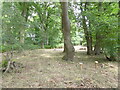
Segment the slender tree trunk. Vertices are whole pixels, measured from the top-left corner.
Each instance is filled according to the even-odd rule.
[[[88,32],[89,34],[88,37],[89,35],[89,39],[88,42],[89,40],[89,44],[88,47],[89,45],[88,49],[89,47],[88,51],[89,49],[88,53],[89,51],[88,55],[92,54],[92,37],[91,28],[91,24],[89,20],[89,31]]]
[[[86,23],[87,21],[85,17],[87,16],[83,15],[83,12],[86,11],[86,6],[87,6],[87,3],[85,3],[85,5],[84,5],[84,11],[83,8],[81,8],[81,14],[82,14],[82,24],[83,24],[83,29],[84,29],[85,37],[87,43],[87,55],[91,55],[92,54],[92,35],[91,35],[90,28],[88,29],[88,27]],[[83,7],[82,3],[81,3],[81,7]],[[89,24],[91,23],[89,22]],[[89,27],[90,27],[90,26]]]
[[[101,42],[100,38],[101,40],[101,36],[98,30],[96,33],[96,42],[94,52],[95,50],[95,55],[99,55],[101,50]]]
[[[75,50],[72,43],[71,44],[70,30],[70,22],[68,16],[68,2],[61,2],[62,12],[62,18],[63,30],[63,34],[65,46],[65,54],[63,58],[65,60],[73,60],[74,56],[74,52]]]
[[[61,22],[62,33],[64,29],[63,26],[63,20],[64,22],[63,18],[62,18],[61,18],[62,24]],[[64,54],[66,50],[65,46],[66,48],[65,43],[64,41],[64,48],[63,52]],[[61,17],[62,17],[62,14],[61,12]],[[62,5],[61,4],[61,6],[62,6]]]
[[[96,42],[94,52],[95,50],[95,55],[99,55],[101,51],[101,40],[102,38],[101,37],[100,30],[97,30],[96,33]],[[102,3],[100,2],[99,1],[98,8],[98,12],[101,12],[102,7],[101,9],[102,6]]]

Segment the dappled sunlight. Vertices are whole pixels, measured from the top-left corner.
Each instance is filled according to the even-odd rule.
[[[47,58],[51,57],[49,54],[42,54],[39,56],[45,57],[49,57]]]
[[[50,58],[57,57],[61,57],[63,56],[59,56],[48,54],[42,54],[38,56],[41,57]]]
[[[38,49],[40,50],[35,50],[29,51],[25,53],[20,55],[21,56],[17,57],[19,63],[20,62],[22,63],[26,66],[19,72],[21,73],[14,73],[13,76],[8,76],[10,77],[3,76],[3,77],[4,82],[3,87],[44,87],[67,87],[74,85],[77,87],[82,84],[83,86],[90,87],[96,86],[103,87],[117,87],[118,68],[117,63],[113,62],[102,62],[98,60],[104,57],[93,56],[89,56],[85,54],[87,53],[84,51],[83,52],[78,50],[75,55],[74,61],[66,61],[62,60],[63,54],[61,50],[55,50],[51,49],[51,50],[46,49],[42,50]],[[95,62],[97,59],[98,61],[98,65],[96,69],[95,66]],[[11,84],[8,80],[10,81],[14,81],[15,82],[12,86]],[[103,66],[102,68],[102,64],[105,64],[104,68]],[[110,84],[113,80],[114,84]],[[80,64],[80,63],[82,63],[82,69]],[[17,80],[21,79],[22,81],[22,82]],[[108,82],[107,84],[105,83]],[[108,76],[109,74],[109,78]],[[35,52],[37,53],[34,53]],[[36,78],[33,78],[34,77]]]
[[[1,10],[3,11],[1,15],[2,23],[1,22],[2,27],[1,36],[2,34],[0,49],[1,53],[0,54],[0,71],[3,72],[3,77],[2,87],[5,88],[118,88],[118,64],[117,60],[119,59],[120,53],[120,48],[119,46],[120,42],[119,38],[120,34],[117,29],[120,28],[120,2],[113,2],[107,3],[106,0],[102,0],[102,2],[99,0],[93,0],[96,2],[94,3],[82,0],[78,4],[76,2],[81,0],[74,0],[75,2],[65,2],[68,0],[59,0],[62,1],[58,3],[56,2],[45,2],[42,0],[35,1],[31,2],[22,2],[18,3],[14,2],[4,2],[0,2],[1,6],[2,6]],[[43,1],[44,2],[39,2],[39,1]],[[60,1],[56,0],[54,1]]]

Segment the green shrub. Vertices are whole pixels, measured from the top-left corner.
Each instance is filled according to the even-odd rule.
[[[1,46],[0,52],[2,52],[2,53],[7,51],[7,49],[5,48],[6,47],[1,45],[0,48]]]
[[[27,44],[23,45],[22,44],[22,48],[25,50],[30,50],[39,49],[40,47],[41,46],[30,44],[29,45]]]
[[[47,45],[43,46],[47,49],[50,49],[54,47],[50,45],[49,45]]]
[[[64,47],[64,43],[63,43],[56,45],[56,48],[60,48]]]
[[[85,42],[82,43],[83,46],[87,46],[87,43]]]
[[[15,44],[13,45],[2,45],[0,50],[2,53],[8,51],[15,50],[19,51],[26,50],[32,50],[40,48],[40,46],[31,44],[22,44],[24,45],[20,44]]]

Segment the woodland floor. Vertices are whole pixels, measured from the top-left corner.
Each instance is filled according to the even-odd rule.
[[[102,88],[117,88],[118,86],[118,63],[116,62],[112,62],[105,60],[104,56],[103,55],[97,56],[93,56],[95,55],[90,56],[86,55],[86,51],[84,50],[79,50],[79,47],[75,47],[76,49],[75,58],[73,62],[69,61],[66,61],[62,60],[63,55],[62,50],[63,49],[41,49],[26,51],[20,54],[16,54],[14,58],[15,60],[17,59],[16,63],[17,62],[23,64],[24,68],[20,68],[19,71],[10,73],[3,74],[2,79],[2,87],[5,88],[47,88],[45,87],[52,88],[95,88],[93,87]],[[99,63],[99,64],[96,70],[94,62],[97,60]],[[83,68],[81,71],[79,63],[82,62],[83,64]],[[103,63],[104,65],[105,63],[105,67],[101,67]]]

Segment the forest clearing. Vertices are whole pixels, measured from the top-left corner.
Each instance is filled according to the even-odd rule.
[[[16,61],[22,64],[23,64],[23,68],[20,67],[16,72],[16,70],[10,73],[3,75],[3,82],[2,87],[5,88],[22,88],[20,87],[27,88],[71,88],[117,88],[118,86],[118,63],[116,62],[112,62],[105,60],[104,59],[103,55],[97,56],[93,55],[91,56],[87,56],[85,50],[79,50],[78,47],[77,47],[74,60],[73,62],[71,61],[66,61],[62,60],[63,53],[63,49],[38,49],[30,51],[25,51],[22,53],[18,55],[16,53],[15,59],[17,58],[18,60]],[[95,66],[95,61],[99,61],[98,66],[96,69]],[[81,70],[79,62],[83,63],[83,67]],[[104,64],[103,68],[102,65],[102,64]]]
[[[107,2],[103,1],[91,2],[83,2],[80,0],[79,2],[73,1],[68,2],[67,0],[61,0],[58,2],[42,2],[38,1],[30,2],[27,0],[29,2],[0,2],[0,24],[1,22],[0,29],[1,41],[0,48],[1,46],[0,53],[0,69],[2,76],[0,80],[0,84],[2,84],[2,88],[118,88],[119,83],[118,77],[119,79],[118,72],[118,63],[120,60],[120,1],[116,2]]]

